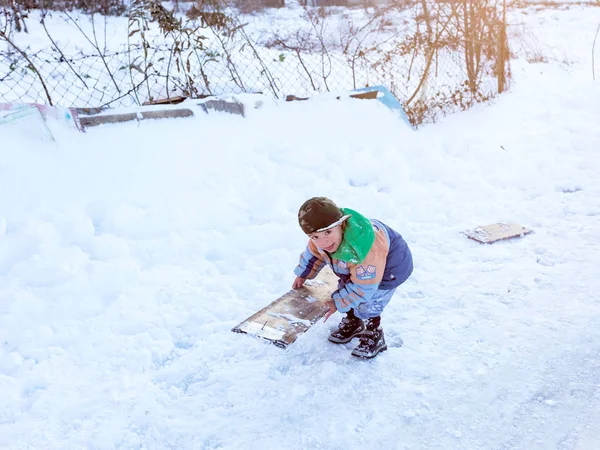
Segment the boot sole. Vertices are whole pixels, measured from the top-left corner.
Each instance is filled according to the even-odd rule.
[[[386,345],[382,347],[374,353],[373,354],[365,355],[358,354],[353,351],[352,354],[354,356],[358,358],[365,359],[369,359],[373,358],[379,354],[380,353],[387,350],[388,349],[387,345]]]
[[[342,344],[350,342],[353,338],[360,336],[364,333],[365,330],[363,330],[359,332],[344,340],[339,339],[329,336],[329,338],[328,338],[330,342],[338,344]]]

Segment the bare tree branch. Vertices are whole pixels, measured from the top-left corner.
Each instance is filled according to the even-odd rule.
[[[46,35],[56,50],[61,56],[61,60],[65,62],[73,73],[82,83],[86,89],[90,89],[85,82],[73,67],[69,60],[64,54],[58,45],[54,40],[50,34],[47,28],[45,19],[47,12],[43,10],[40,23],[41,23]]]
[[[94,47],[98,54],[104,66],[118,93],[120,93],[120,88],[114,77],[112,72],[108,65],[107,60],[103,51],[99,47],[97,43],[97,37],[95,31],[94,21],[92,16],[92,24],[94,31],[94,42],[89,37],[83,30],[77,22],[69,13],[65,11],[64,13],[67,17],[76,27],[82,34],[89,43]]]
[[[3,39],[19,53],[26,60],[33,71],[34,71],[42,85],[50,106],[54,106],[49,92],[45,82],[40,73],[27,54],[18,47],[4,32],[5,31],[0,31],[0,38]]]

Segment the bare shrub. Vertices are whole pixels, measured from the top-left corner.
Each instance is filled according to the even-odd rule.
[[[330,9],[304,6],[302,17],[295,28],[273,29],[258,40],[248,34],[236,10],[219,0],[201,0],[191,6],[183,17],[168,9],[158,0],[134,0],[128,15],[128,44],[124,49],[108,52],[92,16],[92,32],[88,35],[80,28],[82,35],[92,46],[95,54],[80,54],[75,58],[63,53],[47,28],[42,14],[42,24],[52,45],[49,56],[32,55],[27,62],[27,51],[0,52],[0,71],[11,86],[26,82],[40,92],[31,76],[21,77],[34,69],[40,81],[50,82],[56,90],[54,65],[60,68],[60,76],[71,81],[70,89],[81,89],[81,93],[66,96],[96,106],[122,104],[121,99],[138,103],[181,96],[195,98],[227,92],[269,92],[278,98],[288,95],[306,96],[316,92],[356,89],[367,86],[384,85],[399,99],[413,124],[434,121],[443,114],[468,108],[474,103],[487,100],[505,89],[510,76],[504,11],[495,0],[462,0],[454,2],[419,1],[415,3],[398,3],[333,15]],[[12,15],[0,23],[0,40],[9,41],[14,20]],[[69,13],[65,13],[75,27],[79,26]]]
[[[385,84],[403,103],[410,120],[415,124],[434,120],[444,112],[469,108],[474,103],[487,100],[506,88],[510,73],[506,65],[509,57],[504,11],[498,0],[463,0],[456,2],[439,2],[431,0],[421,0],[415,3],[397,3],[373,9],[359,25],[355,24],[351,17],[346,17],[336,31],[326,24],[331,16],[326,8],[304,8],[305,26],[290,30],[273,32],[266,46],[293,53],[314,90],[329,90],[329,82],[332,76],[331,61],[341,55],[350,70],[352,87],[356,88],[375,83]],[[408,24],[401,30],[393,30],[393,20]],[[321,65],[316,69],[308,61],[320,57]]]
[[[0,27],[8,36],[13,30],[17,32],[28,32],[25,19],[28,17],[29,8],[18,1],[12,0],[2,0],[2,8],[0,11]]]
[[[240,12],[244,14],[249,14],[262,12],[268,8],[280,8],[285,6],[285,0],[233,0],[232,5]]]

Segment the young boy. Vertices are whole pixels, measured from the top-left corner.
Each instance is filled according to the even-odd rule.
[[[346,313],[337,330],[330,334],[329,341],[336,343],[346,343],[356,336],[360,337],[360,344],[353,350],[352,355],[370,359],[387,348],[380,322],[380,315],[399,285],[405,282],[412,273],[413,263],[410,249],[400,234],[378,220],[370,220],[355,211],[345,208],[339,209],[332,200],[324,197],[315,197],[306,201],[299,210],[298,218],[301,229],[309,236],[309,241],[294,272],[297,276],[292,287],[297,290],[309,279],[314,278],[327,263],[339,278],[338,288],[332,295],[325,321],[337,310]]]

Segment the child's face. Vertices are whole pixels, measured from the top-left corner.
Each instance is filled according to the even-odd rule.
[[[343,236],[343,227],[341,224],[331,229],[319,232],[310,233],[309,237],[315,244],[319,248],[331,253],[335,252],[341,244]]]

